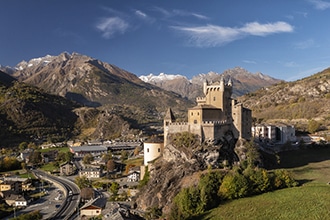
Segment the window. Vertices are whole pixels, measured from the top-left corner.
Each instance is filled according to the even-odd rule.
[[[193,112],[191,112],[191,116],[193,116]]]
[[[147,152],[149,153],[149,148],[147,148]]]
[[[213,101],[216,101],[216,97],[213,97]]]
[[[158,152],[160,152],[160,148],[158,148]]]
[[[194,120],[194,124],[197,124],[197,120]]]

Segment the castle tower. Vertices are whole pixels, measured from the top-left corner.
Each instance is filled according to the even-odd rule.
[[[173,113],[171,109],[172,108],[168,108],[168,109],[164,118],[164,146],[168,145],[167,144],[168,133],[169,125],[174,122],[175,122],[175,118]]]
[[[226,120],[230,118],[231,118],[231,104],[232,86],[232,82],[233,81],[229,80],[227,85],[224,79],[222,76],[220,82],[211,85],[207,85],[205,96],[206,100],[206,104],[214,106],[218,108],[222,109],[224,117],[222,120]]]

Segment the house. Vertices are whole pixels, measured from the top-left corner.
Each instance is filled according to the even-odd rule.
[[[102,209],[103,208],[105,207],[106,201],[104,198],[97,198],[93,200],[92,200],[84,205],[80,208],[80,215],[81,219],[89,219],[92,217],[98,216],[101,215]]]
[[[52,150],[50,151],[41,153],[42,159],[44,163],[47,163],[55,161],[58,154],[58,151],[56,150]]]
[[[83,169],[79,171],[79,177],[83,177],[84,176],[89,179],[98,178],[102,177],[101,176],[101,169],[97,168],[85,168],[87,169]]]
[[[294,126],[285,124],[283,123],[279,123],[281,124],[262,124],[256,125],[251,128],[252,134],[252,136],[260,141],[268,143],[283,144],[287,143],[288,142],[296,142],[297,140],[296,136],[295,135],[295,130]]]
[[[21,183],[22,185],[22,191],[26,191],[31,190],[32,186],[32,180],[30,178],[26,178],[12,177],[6,177],[2,180],[5,181],[17,181]]]
[[[127,176],[127,181],[130,182],[136,182],[140,181],[140,171],[136,170],[130,170]]]
[[[5,180],[0,183],[0,190],[1,192],[6,191],[10,191],[14,193],[18,193],[17,194],[22,192],[22,183],[18,181],[6,180]]]
[[[98,146],[92,146],[86,145],[84,146],[74,147],[70,147],[70,152],[74,154],[75,156],[82,157],[86,155],[87,154],[92,154],[94,156],[99,156],[105,153],[107,153],[108,149],[107,147],[102,145]]]
[[[10,194],[10,195],[4,198],[5,202],[10,206],[22,207],[26,207],[28,205],[28,201],[23,195],[17,194]]]
[[[75,171],[75,168],[73,163],[71,162],[67,162],[60,165],[60,175],[67,176],[73,175]]]
[[[34,149],[30,148],[26,148],[28,149],[23,150],[20,154],[19,158],[23,161],[25,161],[26,163],[30,162],[28,160],[29,156],[33,153]]]

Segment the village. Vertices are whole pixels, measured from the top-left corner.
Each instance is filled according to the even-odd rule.
[[[42,215],[52,215],[69,198],[78,200],[79,206],[78,210],[73,210],[77,218],[84,219],[100,216],[104,219],[137,219],[144,214],[135,209],[134,199],[141,187],[146,184],[148,177],[147,173],[152,172],[152,162],[161,157],[170,135],[177,132],[189,131],[198,135],[202,141],[213,141],[224,136],[227,131],[233,131],[234,138],[244,138],[252,141],[262,150],[271,154],[275,154],[281,151],[299,149],[299,147],[314,143],[324,141],[321,137],[313,136],[296,136],[294,126],[282,123],[252,125],[251,111],[235,101],[231,99],[232,84],[230,80],[226,85],[223,79],[219,84],[212,85],[204,84],[205,97],[197,98],[197,106],[188,110],[188,122],[177,122],[171,109],[168,110],[164,118],[164,136],[132,140],[106,140],[68,141],[64,143],[46,144],[37,145],[25,143],[20,145],[20,152],[16,152],[17,159],[21,164],[25,177],[21,177],[20,172],[5,172],[1,178],[0,189],[1,200],[15,210],[13,216],[33,206],[33,210],[37,204],[43,203]],[[48,175],[55,176],[71,181],[80,188],[75,193],[68,189],[58,180],[53,182]]]

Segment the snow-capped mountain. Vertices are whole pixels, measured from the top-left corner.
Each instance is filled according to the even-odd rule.
[[[55,56],[47,55],[46,56],[38,58],[34,58],[27,62],[28,61],[24,61],[24,60],[17,64],[15,67],[16,70],[25,70],[23,69],[34,67],[41,64],[42,65],[46,65],[50,62],[55,58]]]
[[[13,74],[15,70],[14,68],[8,66],[4,66],[0,64],[0,71],[4,72],[8,74]]]
[[[178,74],[176,75],[161,73],[158,76],[153,74],[149,74],[148,76],[140,76],[139,78],[144,81],[160,87],[166,90],[175,92],[191,100],[195,100],[196,97],[202,95],[202,86],[204,81],[213,82],[219,81],[223,76],[227,80],[231,79],[233,83],[233,96],[235,97],[243,95],[249,92],[253,92],[260,88],[269,86],[276,83],[280,82],[281,80],[276,79],[258,72],[259,73],[251,73],[244,69],[240,67],[235,67],[235,68],[226,70],[221,74],[211,71],[207,73],[201,73],[195,76],[190,80],[186,77]]]
[[[143,75],[139,77],[142,81],[149,83],[155,82],[159,82],[167,80],[182,79],[180,78],[187,79],[186,77],[178,74],[174,75],[175,74],[170,74],[160,73],[159,75],[155,75],[151,73],[149,75],[145,76]]]

